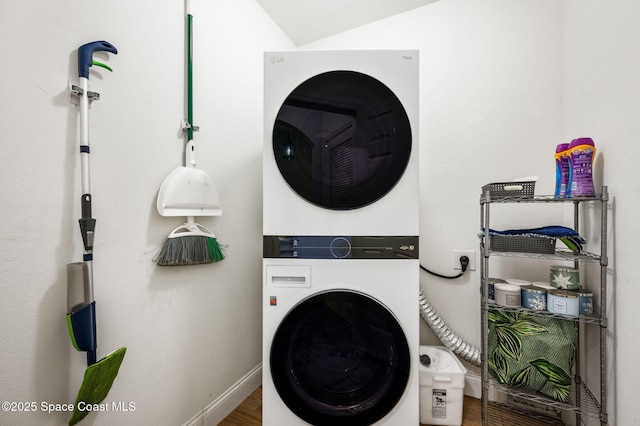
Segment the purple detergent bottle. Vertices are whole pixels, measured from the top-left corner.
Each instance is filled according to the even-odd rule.
[[[592,167],[596,152],[596,149],[592,138],[579,138],[571,141],[568,148],[570,177],[569,180],[570,184],[568,197],[574,198],[581,197],[595,197],[595,193],[592,176]]]
[[[556,168],[556,183],[554,197],[557,198],[563,198],[568,197],[569,179],[570,171],[568,149],[570,144],[565,143],[557,145],[555,156]]]

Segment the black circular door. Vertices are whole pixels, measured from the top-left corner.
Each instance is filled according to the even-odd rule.
[[[372,298],[359,293],[341,290],[318,294],[303,301],[288,313],[279,326],[273,339],[270,356],[270,365],[273,382],[282,400],[292,412],[302,419],[314,425],[347,425],[352,426],[369,425],[381,419],[394,408],[401,397],[409,380],[410,356],[407,340],[397,320],[388,309]]]
[[[281,174],[292,189],[309,202],[328,209],[341,210],[356,209],[374,202],[389,192],[401,178],[411,155],[412,137],[409,119],[400,101],[390,89],[380,81],[365,74],[351,71],[331,71],[310,78],[297,87],[286,99],[277,114],[273,132],[273,148],[276,162]]]

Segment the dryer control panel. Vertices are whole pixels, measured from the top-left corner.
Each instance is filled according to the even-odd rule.
[[[418,259],[419,255],[418,244],[419,236],[263,236],[263,258],[291,258],[314,259]]]

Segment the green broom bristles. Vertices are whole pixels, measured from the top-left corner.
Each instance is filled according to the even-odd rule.
[[[215,238],[207,238],[207,243],[209,250],[209,252],[214,263],[224,259],[224,254],[220,246]]]
[[[225,256],[218,243],[216,238],[197,235],[187,235],[168,238],[155,259],[156,264],[160,266],[178,266],[202,264],[217,262],[223,260]]]

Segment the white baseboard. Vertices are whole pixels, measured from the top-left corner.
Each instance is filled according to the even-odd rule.
[[[262,364],[259,364],[250,371],[220,396],[192,418],[186,422],[183,426],[215,426],[225,418],[250,395],[256,389],[261,385],[262,375]]]
[[[467,372],[465,378],[465,382],[464,395],[479,399],[483,398],[482,397],[482,386],[481,375],[471,372]],[[500,392],[490,388],[488,393],[488,397],[489,401],[498,402],[506,402],[506,395],[504,392]]]
[[[465,382],[464,395],[479,399],[481,398],[482,394],[481,376],[475,373],[467,372],[465,378]]]

